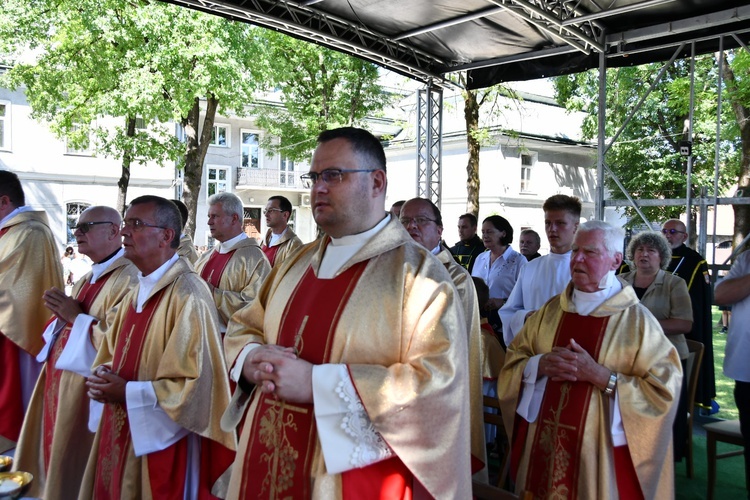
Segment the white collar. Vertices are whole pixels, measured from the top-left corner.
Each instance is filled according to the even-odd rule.
[[[376,226],[364,232],[352,235],[348,235],[338,238],[331,238],[330,244],[326,248],[318,272],[317,277],[321,279],[332,279],[345,263],[352,257],[373,237],[389,223],[391,217],[388,213]]]
[[[92,276],[90,282],[92,284],[94,284],[110,266],[114,261],[123,256],[124,252],[124,248],[120,248],[113,256],[105,261],[100,263],[96,263],[92,264],[91,268]]]
[[[171,258],[164,263],[158,268],[147,276],[143,276],[142,272],[138,272],[139,290],[137,301],[136,312],[140,313],[143,309],[143,306],[150,295],[157,282],[161,279],[180,257],[176,252]]]
[[[243,240],[248,238],[244,232],[243,232],[234,237],[228,240],[218,243],[217,250],[219,254],[225,254],[231,251],[232,247],[236,244]]]
[[[21,213],[34,211],[30,206],[23,205],[25,206],[18,207],[11,212],[4,218],[0,222],[0,229],[2,229],[8,221],[10,221],[12,218]]]
[[[577,313],[584,316],[588,315],[607,300],[622,290],[622,285],[619,280],[615,277],[615,271],[611,270],[602,279],[599,284],[599,289],[594,292],[586,292],[575,289],[573,290],[572,301],[575,306]]]

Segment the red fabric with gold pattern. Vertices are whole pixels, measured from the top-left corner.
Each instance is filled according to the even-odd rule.
[[[317,434],[312,404],[292,404],[275,400],[273,396],[262,394],[258,403],[259,407],[251,424],[248,449],[242,471],[243,480],[240,497],[244,499],[255,498],[309,498],[311,494],[310,470],[317,439]],[[335,331],[342,311],[368,262],[360,262],[333,279],[317,279],[310,267],[297,285],[286,307],[280,323],[278,345],[296,348],[300,358],[314,364],[328,363]],[[360,495],[363,490],[358,486],[355,491]],[[399,471],[399,466],[390,468]]]
[[[273,267],[275,261],[275,257],[280,246],[281,245],[277,245],[269,247],[264,244],[261,247],[261,249],[268,259],[271,266]]]
[[[233,250],[224,254],[220,254],[218,251],[214,251],[208,260],[201,272],[201,277],[213,287],[218,287],[225,268],[231,258],[234,254],[236,250]]]
[[[50,347],[47,362],[44,369],[46,373],[43,412],[43,427],[44,431],[43,442],[45,469],[49,469],[49,463],[58,407],[59,388],[62,371],[55,368],[56,364],[66,345],[71,332],[72,324],[65,325]],[[87,315],[93,302],[100,292],[111,274],[108,274],[93,284],[86,282],[81,288],[75,298],[79,303],[83,313]],[[80,390],[85,393],[86,387],[81,385]],[[80,401],[86,402],[88,398],[81,398]],[[54,316],[50,321],[54,321]]]
[[[531,454],[525,489],[534,493],[534,497],[547,498],[577,498],[579,456],[583,440],[587,414],[592,391],[599,390],[587,382],[567,382],[548,380],[539,414],[533,444],[535,452]],[[609,318],[603,317],[582,316],[574,313],[564,313],[559,324],[553,346],[568,347],[572,338],[596,360],[599,356],[599,352]]]

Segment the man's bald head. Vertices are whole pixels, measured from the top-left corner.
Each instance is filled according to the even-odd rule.
[[[681,221],[677,219],[670,219],[663,224],[662,232],[668,241],[672,249],[675,249],[681,246],[688,238],[687,230],[685,224]]]
[[[83,211],[79,219],[77,228],[74,232],[79,252],[85,254],[95,262],[100,262],[119,250],[122,245],[120,230],[122,219],[118,211],[113,208],[105,206],[92,206]]]

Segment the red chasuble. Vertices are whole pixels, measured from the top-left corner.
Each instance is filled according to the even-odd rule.
[[[281,245],[277,245],[270,247],[263,244],[261,249],[268,259],[272,268],[275,261],[275,257],[280,246]]]
[[[44,369],[46,374],[43,413],[43,427],[44,431],[43,442],[45,470],[49,468],[49,462],[57,414],[60,379],[62,374],[61,370],[56,369],[56,364],[66,345],[71,332],[72,324],[65,325],[57,338],[52,340],[46,365]],[[83,312],[87,315],[93,302],[111,275],[107,274],[95,283],[86,282],[81,288],[75,298],[79,303]],[[88,398],[82,397],[78,399],[86,406],[79,411],[88,413]],[[86,391],[86,386],[80,385],[81,397]]]
[[[214,251],[201,271],[201,277],[208,283],[214,287],[218,287],[220,280],[227,265],[236,250],[233,250],[224,254],[220,254],[218,251]]]
[[[312,404],[295,404],[277,401],[273,395],[261,394],[251,425],[248,449],[243,465],[240,499],[311,498],[311,469],[313,454],[317,444],[317,432]],[[299,357],[314,364],[328,363],[334,335],[340,316],[367,263],[362,261],[333,279],[317,279],[310,267],[296,287],[287,304],[280,323],[278,345],[297,348]],[[345,497],[353,495],[358,498],[405,498],[405,493],[411,486],[411,475],[401,461],[395,458],[366,467],[344,473],[341,478]]]

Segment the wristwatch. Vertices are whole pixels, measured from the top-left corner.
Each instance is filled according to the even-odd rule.
[[[609,378],[607,385],[603,391],[605,395],[610,395],[614,393],[615,388],[617,380],[617,374],[613,371],[612,371]]]

